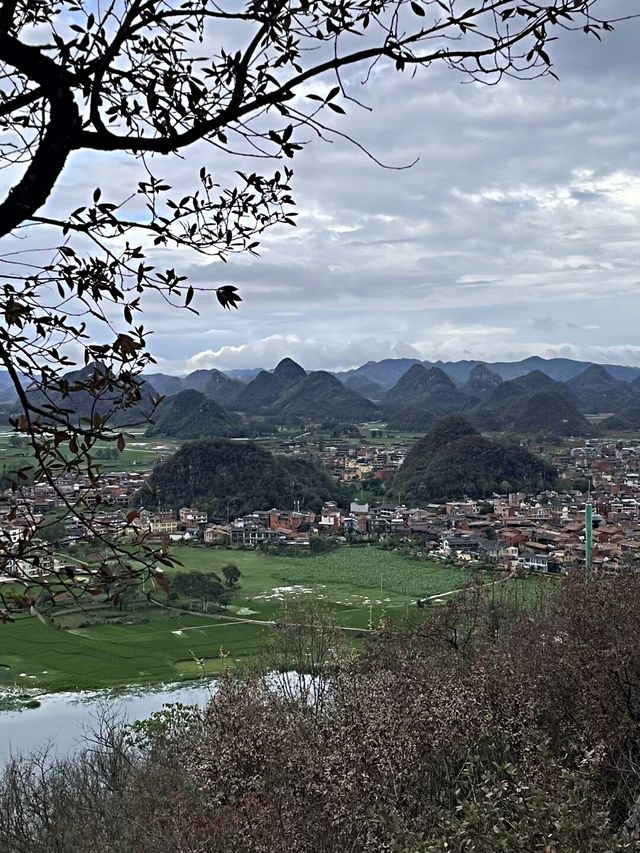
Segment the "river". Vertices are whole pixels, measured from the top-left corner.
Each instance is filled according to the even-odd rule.
[[[29,752],[44,746],[50,746],[51,750],[60,755],[72,752],[82,743],[83,736],[95,729],[97,717],[106,707],[119,718],[130,722],[148,717],[168,703],[178,702],[186,704],[206,704],[215,688],[215,680],[182,684],[166,685],[122,691],[103,691],[72,693],[57,693],[38,696],[40,707],[15,711],[0,711],[0,770],[12,754]]]

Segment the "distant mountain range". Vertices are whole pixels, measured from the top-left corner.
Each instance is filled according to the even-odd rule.
[[[243,381],[215,369],[201,369],[182,377],[160,373],[146,374],[141,403],[135,409],[147,408],[152,393],[166,396],[156,412],[148,434],[195,438],[216,435],[258,434],[275,430],[277,424],[313,422],[349,424],[380,420],[399,430],[425,432],[442,416],[461,413],[479,430],[562,435],[590,435],[595,429],[584,415],[597,416],[603,430],[640,429],[640,368],[617,365],[599,365],[569,359],[532,357],[521,361],[485,363],[476,361],[440,362],[434,364],[413,359],[386,359],[336,374],[325,371],[306,372],[303,367],[287,357],[272,370],[244,371]],[[85,393],[72,391],[63,403],[81,416],[93,402]],[[0,400],[11,401],[11,391],[5,374],[0,373]],[[68,374],[71,389],[75,379],[91,368]]]
[[[468,381],[472,370],[479,365],[497,374],[504,380],[514,379],[535,370],[539,370],[558,382],[568,382],[589,367],[593,363],[563,358],[546,359],[536,355],[523,360],[514,362],[488,362],[464,360],[449,362],[439,362],[420,361],[416,359],[387,359],[377,362],[371,361],[355,369],[336,374],[343,382],[354,378],[363,379],[376,383],[388,391],[412,365],[417,363],[429,367],[435,366],[443,370],[455,383],[460,385]],[[613,378],[628,382],[640,377],[640,368],[618,365],[601,365]]]
[[[517,378],[537,369],[558,382],[568,382],[594,363],[564,358],[546,359],[536,355],[523,360],[511,362],[485,362],[476,360],[444,361],[431,362],[405,358],[371,361],[351,370],[333,373],[349,388],[372,399],[381,399],[413,365],[419,364],[427,368],[437,367],[450,377],[458,388],[470,381],[479,381],[478,368],[491,382],[491,374],[504,381]],[[161,393],[173,393],[188,388],[204,391],[200,384],[202,376],[215,374],[224,376],[237,382],[248,383],[261,373],[274,372],[255,368],[245,369],[234,369],[224,372],[214,369],[196,371],[183,378],[160,373],[150,374],[144,377]],[[640,378],[640,367],[605,364],[601,365],[613,378],[629,383]],[[282,361],[294,363],[290,358]],[[3,383],[0,375],[0,388]]]

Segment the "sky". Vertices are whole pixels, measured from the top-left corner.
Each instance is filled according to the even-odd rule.
[[[277,227],[264,234],[259,257],[235,256],[226,264],[183,254],[157,252],[155,259],[185,272],[195,285],[236,284],[243,300],[239,311],[222,311],[213,295],[199,294],[194,303],[200,315],[171,311],[159,302],[146,304],[145,325],[154,330],[150,346],[162,371],[178,374],[198,368],[270,367],[289,355],[309,369],[343,370],[373,359],[402,356],[449,360],[461,359],[506,360],[541,354],[640,366],[640,50],[640,21],[623,24],[601,42],[582,33],[564,33],[550,48],[559,80],[507,81],[495,87],[467,83],[450,71],[434,68],[413,78],[381,68],[367,87],[361,87],[361,72],[349,73],[348,85],[372,110],[349,108],[348,116],[332,116],[336,128],[351,135],[387,165],[403,165],[420,158],[410,170],[383,169],[347,141],[312,142],[294,159],[293,189],[299,215],[297,228]],[[73,156],[48,207],[51,212],[68,211],[85,203],[99,173],[101,185],[124,193],[137,179],[135,164],[111,155],[81,154]],[[237,164],[207,151],[190,151],[184,160],[163,160],[157,171],[175,187],[190,187],[190,178],[205,162],[215,174],[227,175]],[[637,0],[602,0],[612,11],[635,12]]]

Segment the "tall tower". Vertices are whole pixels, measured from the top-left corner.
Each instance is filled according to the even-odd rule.
[[[585,508],[585,564],[587,573],[591,573],[593,565],[593,541],[592,512],[592,505],[590,491]]]

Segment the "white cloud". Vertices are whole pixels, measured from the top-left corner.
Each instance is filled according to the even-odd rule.
[[[301,338],[296,335],[280,335],[276,334],[253,342],[237,345],[223,346],[216,350],[204,350],[188,358],[184,366],[185,370],[214,367],[222,370],[235,368],[272,367],[284,357],[291,357],[309,370],[324,369],[335,370],[348,369],[359,365],[368,360],[378,360],[383,358],[420,357],[418,350],[407,344],[394,344],[374,339],[365,339],[352,342],[345,341],[335,346],[310,338]]]
[[[363,92],[372,113],[354,108],[335,125],[360,141],[385,163],[402,164],[421,158],[411,171],[382,170],[348,142],[313,143],[295,159],[293,188],[300,216],[297,229],[279,227],[264,234],[260,258],[236,257],[226,265],[178,251],[154,250],[154,260],[188,273],[194,284],[213,288],[222,283],[236,283],[243,298],[239,312],[222,312],[212,294],[196,294],[199,317],[169,310],[161,299],[146,300],[144,324],[155,330],[151,346],[165,368],[273,366],[282,356],[292,356],[306,367],[338,369],[378,358],[417,354],[425,358],[518,358],[533,354],[558,354],[638,363],[637,320],[640,310],[640,152],[637,142],[640,108],[636,42],[640,26],[624,24],[600,44],[581,33],[565,34],[552,46],[560,79],[486,87],[459,85],[459,78],[440,69],[416,76],[376,74],[376,84]],[[99,175],[107,196],[124,197],[136,186],[140,164],[127,158],[84,154],[72,157],[50,209],[68,211],[86,202]],[[153,168],[175,188],[190,187],[201,165],[207,164],[222,184],[240,164],[200,146],[182,160],[155,158]],[[353,94],[362,99],[359,73],[345,78]]]

